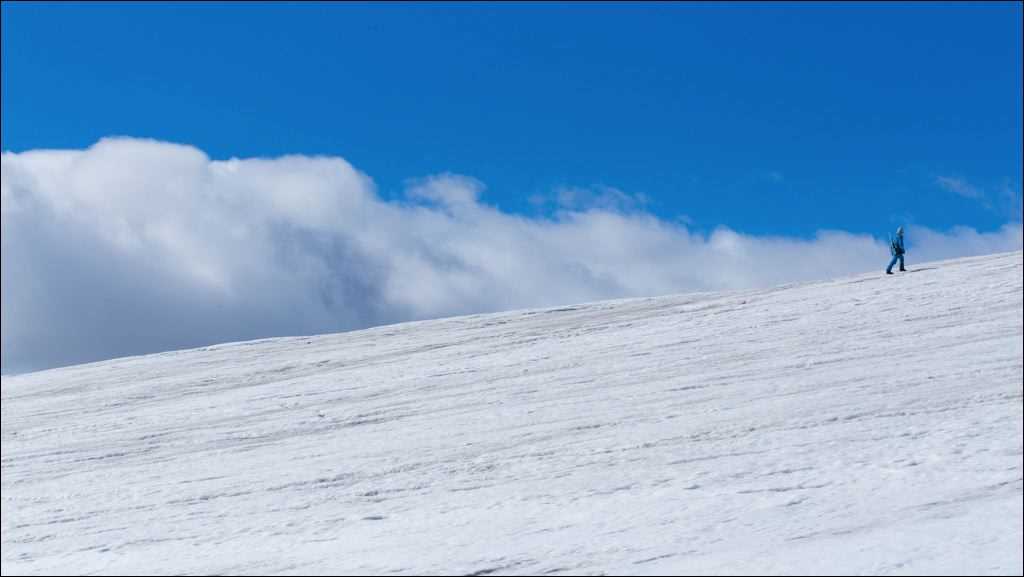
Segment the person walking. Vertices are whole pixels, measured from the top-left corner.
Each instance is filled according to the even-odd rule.
[[[903,234],[903,227],[899,226],[896,232],[896,237],[890,239],[890,247],[892,258],[886,270],[886,273],[891,275],[894,264],[899,260],[900,266],[899,271],[905,272],[904,260],[905,248]]]

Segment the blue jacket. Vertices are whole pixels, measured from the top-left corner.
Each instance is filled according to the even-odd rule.
[[[892,239],[891,244],[891,251],[894,256],[904,254],[905,250],[903,236],[902,234],[897,234],[895,238]]]

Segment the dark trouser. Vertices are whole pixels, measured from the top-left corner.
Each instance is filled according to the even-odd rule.
[[[900,266],[900,271],[905,271],[904,262],[904,256],[902,252],[893,256],[886,270],[887,273],[891,273],[891,270],[895,263],[899,260]]]

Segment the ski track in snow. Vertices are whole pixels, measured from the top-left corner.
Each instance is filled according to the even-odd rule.
[[[1022,252],[918,265],[910,275],[877,274],[769,289],[636,299],[410,323],[336,335],[271,339],[123,359],[2,378],[2,574],[79,573],[473,574],[900,573],[1022,574],[1022,499]]]

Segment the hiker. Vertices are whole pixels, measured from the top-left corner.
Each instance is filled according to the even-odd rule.
[[[892,268],[898,259],[899,260],[900,266],[899,271],[905,272],[904,260],[905,248],[903,236],[903,227],[899,226],[896,232],[896,237],[890,239],[890,247],[892,258],[886,270],[886,274],[892,274]]]

